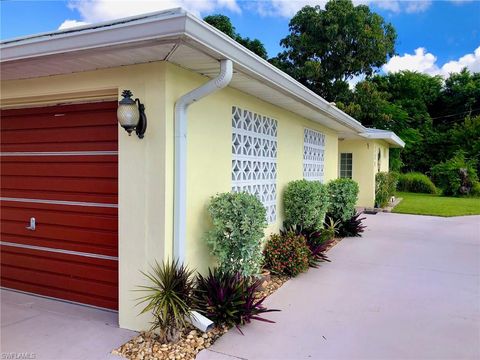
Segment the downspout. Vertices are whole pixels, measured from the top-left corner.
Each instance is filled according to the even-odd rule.
[[[175,105],[175,152],[174,156],[175,160],[174,191],[174,235],[173,250],[174,258],[181,263],[185,263],[186,237],[186,219],[187,215],[186,211],[187,205],[186,200],[187,184],[186,186],[187,172],[187,131],[188,123],[187,112],[189,105],[225,87],[230,83],[233,73],[233,65],[230,59],[225,59],[220,61],[220,72],[217,77],[209,81],[205,84],[189,92],[178,99]]]

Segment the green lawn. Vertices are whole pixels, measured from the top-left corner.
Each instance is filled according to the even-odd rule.
[[[404,199],[393,210],[394,213],[399,213],[425,215],[443,216],[448,217],[452,216],[473,215],[480,215],[480,198],[467,198],[445,197],[436,195],[398,192],[395,197]]]

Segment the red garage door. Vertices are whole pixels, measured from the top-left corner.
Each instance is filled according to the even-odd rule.
[[[1,110],[1,240],[0,244],[1,286],[72,301],[113,309],[118,309],[118,267],[117,182],[118,172],[116,102],[97,103],[10,110]]]

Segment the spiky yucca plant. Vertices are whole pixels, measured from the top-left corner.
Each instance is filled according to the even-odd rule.
[[[193,301],[193,294],[194,284],[192,276],[193,272],[185,267],[184,265],[172,260],[172,261],[163,262],[161,265],[156,262],[148,273],[142,272],[143,275],[147,277],[151,284],[147,286],[140,286],[138,291],[142,291],[147,292],[147,295],[140,297],[137,305],[147,303],[140,314],[152,312],[154,319],[152,323],[152,330],[158,330],[161,342],[175,342],[180,338],[181,330],[185,327],[187,319],[190,317],[191,308]]]

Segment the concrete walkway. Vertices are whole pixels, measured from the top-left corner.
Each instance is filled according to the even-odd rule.
[[[283,311],[264,315],[277,323],[271,324],[256,322],[244,327],[244,337],[235,329],[226,334],[209,349],[201,352],[197,358],[201,360],[263,359],[480,359],[480,216],[446,218],[380,213],[367,216],[368,229],[363,238],[346,238],[328,253],[333,263],[327,263],[288,282],[265,302],[268,307],[281,309]]]
[[[43,298],[6,290],[1,290],[0,294],[1,316],[1,344],[0,348],[1,359],[74,360],[121,359],[110,354],[111,350],[121,345],[137,334],[132,331],[119,329],[117,325],[117,313]]]

